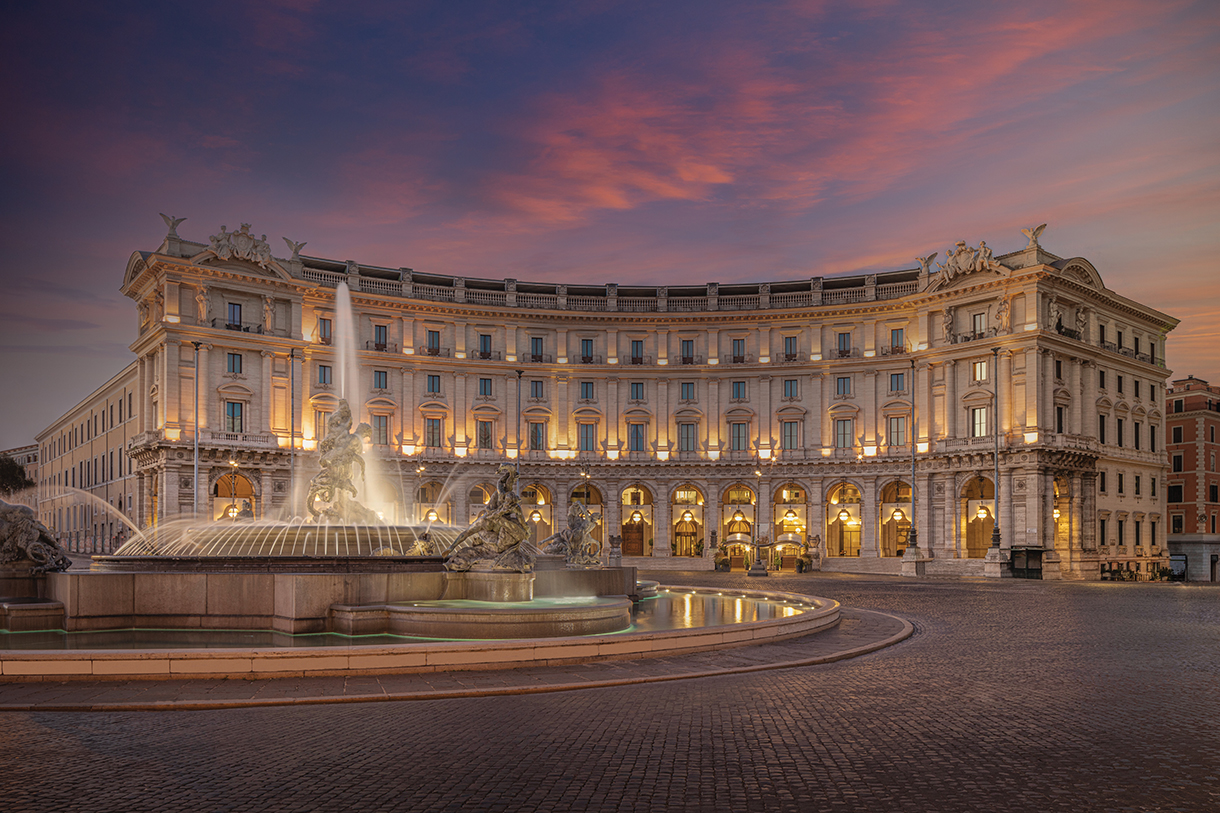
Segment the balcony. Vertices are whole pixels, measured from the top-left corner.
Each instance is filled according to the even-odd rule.
[[[373,341],[366,341],[365,348],[367,350],[379,352],[398,352],[398,347],[396,344],[380,343]]]
[[[880,348],[880,355],[885,356],[904,355],[909,353],[909,350],[904,346],[896,345],[894,346],[884,346]]]
[[[498,361],[502,360],[502,353],[499,351],[481,350],[470,353],[470,358],[481,360],[493,360]]]
[[[213,318],[211,321],[211,327],[219,329],[224,329],[237,332],[263,334],[264,330],[262,324],[236,323],[232,323],[219,318]]]
[[[200,429],[200,443],[245,448],[253,447],[268,448],[278,447],[276,436],[270,433],[255,433],[231,432],[208,429]]]
[[[755,359],[754,354],[728,354],[721,357],[721,363],[726,364],[745,364],[754,363]]]
[[[1055,329],[1058,334],[1078,341],[1081,340],[1081,331],[1064,326],[1062,323],[1058,323]]]
[[[703,356],[693,355],[683,355],[677,357],[677,364],[685,366],[702,365],[704,362]]]
[[[527,363],[542,364],[549,364],[554,363],[554,358],[552,354],[529,353],[522,356],[522,361]]]
[[[995,329],[983,331],[973,331],[955,334],[952,339],[952,343],[957,344],[981,340],[995,336]]]
[[[597,364],[603,364],[605,359],[600,355],[581,355],[575,357],[576,363],[588,365]]]
[[[861,358],[862,354],[860,348],[836,348],[829,351],[828,358],[833,359],[838,359]]]
[[[435,357],[448,358],[452,356],[452,348],[426,345],[424,346],[419,346],[415,349],[418,355]]]
[[[801,361],[800,354],[798,353],[781,353],[776,355],[775,362],[780,364],[797,363]]]
[[[653,357],[649,355],[635,355],[627,357],[627,364],[636,366],[651,365],[653,362]]]
[[[332,345],[332,337],[328,335],[324,336],[319,336],[317,340],[319,344],[326,346]]]

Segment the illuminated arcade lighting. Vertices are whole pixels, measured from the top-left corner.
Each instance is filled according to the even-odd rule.
[[[1060,509],[1056,508],[1053,511],[1053,518],[1057,521],[1058,521],[1061,515]]]
[[[635,523],[639,522],[643,519],[641,512],[637,511],[632,513],[631,521]]]
[[[530,517],[530,521],[536,523],[542,520],[542,514],[536,510],[531,513]]]
[[[797,515],[795,514],[794,510],[790,509],[784,514],[784,520],[789,521],[797,519]]]
[[[434,522],[438,520],[438,513],[433,509],[429,509],[425,516],[426,521],[430,522]]]
[[[837,519],[842,522],[846,522],[850,520],[851,516],[850,512],[846,509],[842,509],[837,516]]]
[[[732,515],[733,521],[739,522],[744,520],[744,514],[739,510]]]
[[[682,516],[683,520],[688,522],[693,519],[693,514],[689,510],[684,512]]]
[[[976,513],[976,518],[982,520],[988,517],[989,513],[986,507],[980,505]]]
[[[896,521],[901,522],[905,520],[905,516],[904,512],[900,509],[896,509],[893,513],[892,518]]]

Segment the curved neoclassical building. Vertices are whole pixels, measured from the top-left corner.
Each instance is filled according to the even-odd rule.
[[[1165,338],[1177,320],[1109,291],[1091,262],[1052,255],[1036,243],[1002,257],[959,243],[942,263],[886,273],[751,284],[650,287],[574,285],[450,277],[297,255],[280,260],[244,226],[195,244],[170,233],[158,250],[133,254],[121,290],[138,304],[137,383],[142,431],[128,444],[138,482],[136,501],[142,522],[192,509],[193,386],[199,381],[202,509],[218,515],[244,499],[258,516],[280,503],[313,472],[317,432],[343,392],[370,425],[383,472],[387,520],[465,522],[478,510],[503,460],[518,460],[539,539],[563,522],[572,500],[595,506],[602,536],[621,536],[625,563],[644,567],[709,568],[716,557],[743,556],[761,540],[784,562],[815,548],[824,569],[897,572],[913,519],[931,572],[979,572],[998,516],[1004,552],[1044,578],[1093,578],[1113,567],[1145,573],[1165,560],[1163,416]],[[359,372],[353,381],[342,381],[336,291],[341,282],[350,287]]]

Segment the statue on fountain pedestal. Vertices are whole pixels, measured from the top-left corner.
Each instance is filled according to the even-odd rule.
[[[306,503],[307,508],[313,519],[345,524],[374,524],[380,521],[375,512],[356,501],[357,491],[352,479],[352,467],[358,465],[361,480],[365,480],[365,465],[363,459],[363,440],[371,438],[372,430],[369,424],[361,423],[352,431],[352,413],[346,400],[341,400],[335,412],[327,422],[327,434],[319,445],[321,471],[311,481]],[[315,504],[319,501],[330,504],[321,510]]]
[[[568,566],[587,567],[600,565],[600,544],[590,536],[596,525],[596,519],[583,504],[574,502],[569,505],[568,516],[568,527],[539,543],[539,548],[546,554],[564,554]]]
[[[68,570],[71,563],[49,529],[38,520],[33,509],[24,505],[8,503],[0,498],[0,565],[8,565],[29,560],[32,564],[31,572],[36,575],[48,572]]]
[[[457,572],[469,571],[477,564],[489,564],[492,570],[526,573],[533,572],[534,556],[523,545],[529,534],[516,486],[518,477],[515,467],[508,465],[501,465],[496,491],[491,497],[486,507],[468,528],[457,537],[445,553],[447,570]]]

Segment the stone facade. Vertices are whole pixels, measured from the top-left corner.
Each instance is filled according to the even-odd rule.
[[[142,522],[189,510],[196,378],[200,394],[201,484],[212,500],[235,459],[260,517],[287,505],[290,492],[316,470],[317,427],[343,393],[374,430],[376,456],[393,484],[394,522],[414,522],[430,516],[463,525],[478,510],[502,460],[518,458],[539,540],[553,532],[573,499],[588,501],[602,517],[598,537],[623,536],[625,564],[710,568],[714,541],[744,555],[763,537],[789,559],[814,548],[827,569],[898,571],[912,513],[924,553],[939,572],[980,572],[996,511],[993,466],[998,392],[1001,546],[1042,552],[1044,578],[1094,578],[1114,560],[1150,566],[1164,559],[1164,501],[1152,484],[1166,472],[1161,444],[1164,339],[1177,320],[1109,292],[1088,260],[1050,255],[1032,236],[1026,248],[1000,257],[959,242],[939,268],[926,256],[916,268],[872,275],[750,284],[650,287],[557,284],[459,278],[310,257],[273,259],[245,227],[194,244],[171,233],[156,251],[133,254],[121,290],[138,304],[139,338],[133,343],[139,426],[127,448],[135,461],[137,514]],[[355,314],[357,378],[345,386],[338,378],[336,286],[347,283]],[[915,441],[914,511],[911,504],[912,435]],[[1119,376],[1140,388],[1116,392]]]
[[[1173,382],[1166,395],[1167,444],[1170,467],[1167,484],[1169,534],[1168,541],[1171,552],[1186,556],[1186,579],[1194,581],[1220,581],[1220,470],[1216,467],[1220,453],[1220,388],[1191,376]]]

